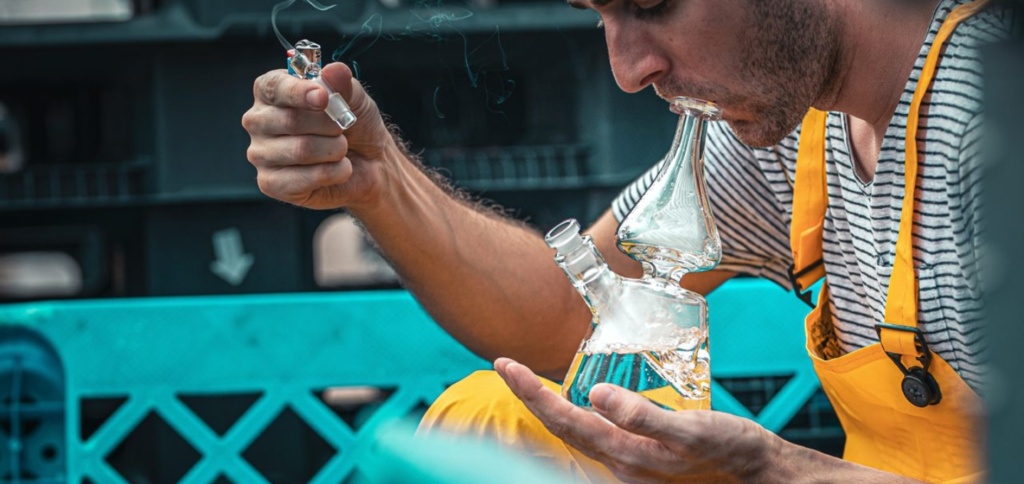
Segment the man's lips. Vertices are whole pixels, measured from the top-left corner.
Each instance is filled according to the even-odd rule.
[[[722,114],[720,119],[730,123],[744,124],[748,124],[752,122],[749,116],[744,117],[743,113],[739,113],[736,109],[728,107],[722,103],[709,98],[699,98],[714,103],[720,109]],[[659,97],[667,102],[671,103],[674,98],[679,97],[693,97],[695,96],[677,95],[670,95],[660,90],[655,85],[655,91],[658,97]]]

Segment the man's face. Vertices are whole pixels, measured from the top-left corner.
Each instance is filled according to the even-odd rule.
[[[755,146],[774,145],[795,129],[812,103],[826,92],[837,57],[835,24],[821,0],[569,0],[571,6],[595,9],[601,16],[613,72],[621,89],[633,93],[653,84],[658,95],[667,99],[677,96],[695,97],[716,102],[723,110],[723,117],[742,141]]]

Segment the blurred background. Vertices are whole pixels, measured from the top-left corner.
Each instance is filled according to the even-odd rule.
[[[341,213],[298,210],[267,199],[257,191],[254,169],[244,160],[249,137],[240,126],[241,115],[252,105],[252,83],[259,74],[285,66],[285,50],[274,37],[269,16],[275,1],[121,0],[4,0],[0,9],[0,54],[9,65],[0,78],[0,208],[4,232],[0,237],[0,298],[152,296],[297,291],[394,284],[394,278],[372,251],[352,242],[361,237]],[[595,16],[550,0],[526,0],[495,5],[459,2],[347,1],[321,13],[300,0],[277,19],[283,35],[292,43],[306,37],[322,45],[324,58],[349,61],[380,105],[428,165],[439,167],[462,187],[514,209],[516,215],[546,229],[569,215],[592,221],[621,187],[666,152],[674,117],[653,94],[629,97],[619,92],[611,78]],[[210,270],[210,262],[226,260],[222,274]],[[324,251],[325,244],[348,248],[344,252]]]
[[[262,72],[285,67],[285,52],[271,28],[272,0],[0,0],[0,144],[0,437],[0,482],[349,481],[367,480],[357,467],[364,431],[389,416],[416,416],[446,385],[485,365],[431,325],[345,211],[308,211],[260,195],[245,155],[249,140],[239,121],[252,102],[252,83]],[[614,84],[596,14],[568,8],[562,0],[347,0],[322,13],[300,0],[279,15],[276,25],[291,43],[306,38],[322,45],[324,61],[345,60],[426,164],[438,168],[457,185],[504,208],[543,231],[569,216],[592,222],[622,187],[666,153],[676,118],[652,92],[625,96]],[[824,395],[805,388],[776,422],[774,430],[790,440],[839,455],[843,435]],[[762,371],[716,375],[717,389],[750,417],[773,414],[772,400],[806,369]],[[993,146],[1007,146],[1020,131],[1022,56],[1017,44],[992,47],[993,97],[1006,101],[994,116],[1011,128],[994,134]],[[1002,176],[992,185],[999,217],[1019,206],[1020,150],[998,151]],[[1012,370],[1020,364],[1019,351],[994,352],[999,401],[1015,402]],[[1022,239],[1017,221],[991,231],[1011,255]],[[403,339],[417,344],[395,343],[397,357],[367,348],[367,341]],[[993,418],[1020,423],[1005,402]],[[996,457],[1003,439],[1004,424],[991,433]],[[1016,283],[1008,278],[999,288],[1012,295]],[[381,324],[393,325],[391,332],[366,333]]]

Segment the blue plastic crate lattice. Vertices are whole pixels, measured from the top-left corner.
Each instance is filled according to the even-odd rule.
[[[83,301],[23,304],[0,307],[0,328],[17,328],[42,336],[63,364],[64,394],[64,421],[66,474],[56,476],[71,482],[125,482],[129,479],[108,463],[108,455],[130,440],[140,426],[152,424],[169,428],[197,453],[194,464],[182,464],[181,482],[212,482],[222,477],[237,482],[275,481],[244,455],[279,418],[298,417],[333,453],[308,479],[313,482],[339,482],[349,477],[369,454],[374,433],[384,422],[409,415],[431,402],[451,383],[488,364],[457,344],[432,321],[410,295],[403,291],[369,292]],[[713,408],[754,419],[772,431],[780,431],[820,389],[804,349],[801,320],[807,308],[791,294],[765,281],[737,280],[726,284],[709,297],[713,378],[724,381],[761,379],[772,387],[760,402],[741,402],[718,381],[713,382]],[[378,409],[362,422],[351,426],[315,393],[330,387],[370,387],[387,389]],[[211,428],[189,400],[232,395],[248,398],[234,422],[224,428]],[[116,409],[95,428],[83,433],[82,401],[104,401]],[[20,482],[17,477],[0,473],[0,482]],[[7,405],[8,422],[20,418]],[[8,346],[0,337],[0,361]]]
[[[292,411],[337,452],[314,476],[312,482],[338,482],[350,473],[376,427],[384,421],[406,415],[435,398],[450,383],[487,364],[454,342],[431,321],[407,293],[396,291],[341,294],[179,298],[48,303],[10,306],[0,309],[0,321],[28,328],[52,342],[63,361],[65,374],[67,481],[127,482],[105,459],[152,412],[203,456],[182,478],[181,482],[211,482],[222,474],[234,482],[264,482],[268,481],[242,454],[282,412]],[[387,387],[394,390],[357,432],[313,393],[326,387]],[[213,430],[182,400],[181,395],[229,395],[241,392],[260,396],[222,436]],[[126,400],[87,438],[80,436],[80,400],[124,395]]]

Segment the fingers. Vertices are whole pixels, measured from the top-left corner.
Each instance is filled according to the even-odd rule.
[[[527,367],[507,358],[499,358],[495,363],[495,369],[506,382],[514,393],[552,432],[561,437],[566,431],[570,420],[577,418],[595,421],[606,427],[609,426],[598,418],[583,411],[543,385],[538,377]]]
[[[315,82],[294,77],[281,70],[265,73],[254,82],[254,105],[242,116],[242,125],[252,138],[246,157],[257,169],[257,179],[261,191],[271,197],[296,205],[324,209],[376,201],[381,191],[382,170],[375,162],[384,161],[387,148],[394,146],[394,142],[373,101],[344,64],[334,63],[321,70],[323,82],[347,100],[360,121],[349,130],[343,130],[323,112],[328,102],[328,90]],[[354,171],[350,156],[358,160],[360,170]]]
[[[306,110],[322,110],[326,107],[327,101],[326,92],[319,86],[311,81],[294,77],[288,74],[286,70],[275,70],[262,75],[255,80],[253,91],[256,102],[279,107],[288,107]]]
[[[255,135],[273,136],[303,134],[313,134],[325,136],[335,136],[341,133],[340,128],[326,116],[317,113],[324,110],[327,105],[329,93],[319,85],[309,80],[297,78],[288,74],[286,70],[275,70],[258,77],[254,83],[253,92],[255,100],[254,106],[243,116],[242,124],[249,133]],[[344,98],[352,102],[353,92],[358,91],[360,105],[370,102],[358,82],[353,80],[351,70],[343,63],[333,63],[324,68],[322,72],[323,79],[335,92],[339,92]]]
[[[374,117],[378,116],[376,104],[372,98],[364,89],[362,85],[358,80],[353,78],[350,70],[347,65],[340,63],[333,63],[323,68],[322,77],[332,89],[341,94],[351,108],[361,119],[368,115]],[[351,129],[358,129],[366,125],[362,124]]]
[[[661,482],[686,478],[699,482],[736,481],[747,482],[765,455],[771,455],[772,444],[779,441],[761,427],[746,419],[711,411],[693,410],[674,412],[661,409],[642,396],[609,384],[595,385],[589,396],[596,412],[605,417],[607,421],[574,405],[543,385],[531,370],[513,361],[503,358],[495,362],[494,367],[524,404],[553,434],[591,458],[607,466],[618,478],[628,482]]]
[[[279,200],[298,205],[306,205],[309,200],[318,190],[343,184],[351,178],[353,171],[352,162],[346,157],[340,161],[301,166],[292,166],[275,169],[260,170],[257,177],[258,186],[263,193]]]
[[[679,437],[678,423],[680,418],[687,417],[678,412],[672,412],[659,408],[644,397],[614,385],[606,384],[598,384],[591,390],[590,398],[595,410],[617,426],[632,433],[652,438],[659,441],[675,439]]]
[[[555,435],[587,456],[604,464],[620,479],[630,482],[660,482],[676,479],[693,471],[694,453],[672,440],[680,438],[673,433],[687,434],[690,414],[703,413],[698,411],[678,412],[664,411],[640,396],[608,384],[595,386],[590,395],[596,411],[606,417],[607,421],[574,405],[542,385],[532,371],[514,361],[502,358],[496,361],[494,367],[531,412]],[[702,432],[708,429],[704,426],[699,426]],[[709,480],[697,478],[698,482]]]
[[[349,67],[342,63],[337,62],[326,65],[322,70],[320,75],[324,80],[334,91],[339,93],[347,100],[351,100],[353,93],[353,76]]]
[[[257,104],[244,114],[242,120],[243,127],[253,136],[317,135],[322,136],[338,136],[344,132],[337,124],[322,112],[301,110],[292,108],[280,108],[272,106]]]
[[[310,165],[329,162],[338,162],[348,155],[348,139],[342,135],[332,137],[326,136],[304,136],[289,136],[265,138],[251,144],[247,152],[248,161],[258,168],[275,168],[296,165]]]
[[[598,448],[605,443],[615,441],[623,436],[615,435],[616,431],[622,432],[600,418],[574,405],[543,385],[538,378],[530,369],[507,358],[501,358],[495,361],[495,369],[506,382],[511,390],[544,425],[553,434],[572,445],[589,456],[600,459],[605,454]]]

